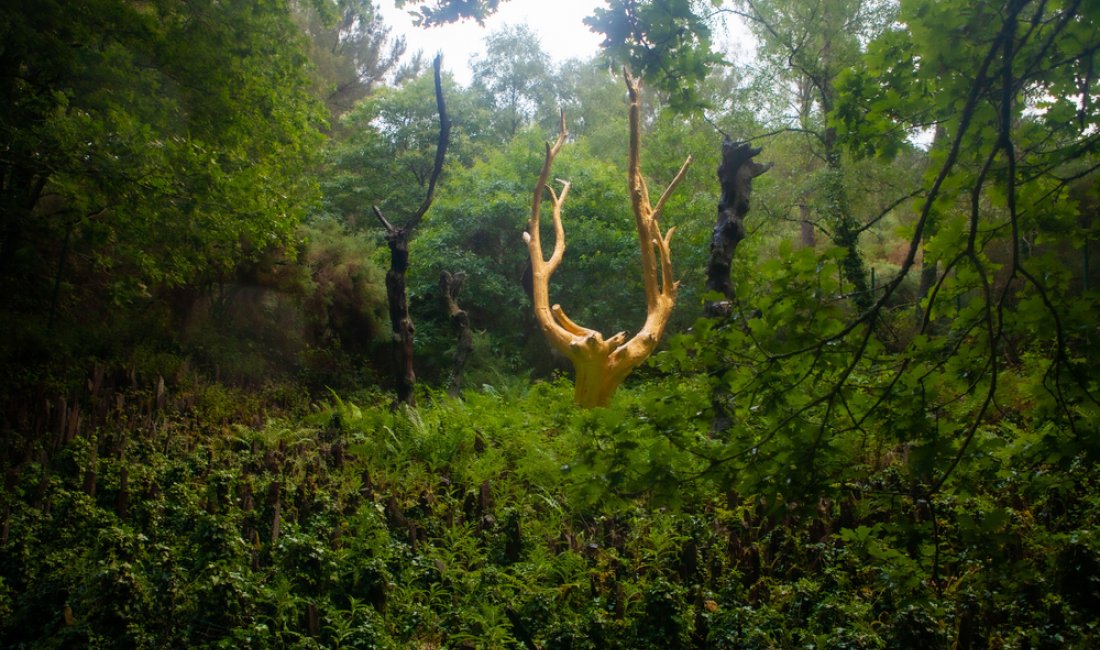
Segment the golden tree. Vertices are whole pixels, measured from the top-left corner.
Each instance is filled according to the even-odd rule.
[[[558,137],[554,144],[547,143],[545,159],[534,193],[529,224],[523,240],[527,243],[532,266],[534,311],[539,324],[550,345],[569,359],[575,370],[575,403],[586,408],[607,405],[617,388],[631,371],[643,362],[656,348],[671,315],[678,286],[672,277],[669,243],[675,228],[662,235],[658,218],[667,198],[683,177],[691,161],[690,155],[654,206],[650,201],[648,188],[642,175],[640,157],[640,83],[627,71],[623,71],[629,98],[629,152],[628,185],[640,246],[647,315],[641,330],[629,339],[624,331],[606,339],[598,331],[580,326],[568,318],[559,305],[549,303],[549,280],[560,264],[565,250],[565,238],[561,212],[570,188],[570,182],[558,180],[562,188],[558,193],[549,183],[552,164],[568,135],[563,112]],[[549,194],[555,237],[553,252],[548,260],[544,259],[540,236],[540,212],[544,191]]]

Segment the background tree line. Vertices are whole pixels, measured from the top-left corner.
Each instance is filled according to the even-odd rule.
[[[1007,355],[1023,358],[1015,337],[1054,332],[1047,379],[1058,381],[1054,399],[1068,417],[1073,390],[1094,404],[1085,369],[1093,353],[1083,316],[1092,304],[1093,127],[1091,14],[1079,4],[975,3],[964,11],[872,1],[661,3],[614,0],[587,21],[608,37],[600,57],[553,66],[530,30],[516,26],[491,35],[466,88],[443,76],[455,129],[437,200],[413,246],[409,293],[428,383],[442,379],[453,342],[437,281],[442,270],[468,277],[463,302],[476,332],[475,384],[530,371],[541,377],[561,366],[538,340],[523,287],[526,264],[520,239],[526,194],[560,106],[567,113],[572,139],[559,171],[573,180],[569,261],[554,282],[567,312],[617,332],[639,321],[640,278],[627,272],[635,254],[621,191],[626,147],[624,97],[613,68],[627,63],[650,83],[644,118],[652,170],[671,170],[686,151],[699,160],[665,212],[680,234],[674,249],[683,290],[672,331],[686,331],[701,314],[703,275],[709,237],[721,133],[763,144],[775,172],[758,180],[749,236],[735,269],[744,333],[760,322],[774,338],[792,314],[807,312],[830,324],[799,346],[782,337],[793,359],[823,359],[823,346],[854,337],[840,362],[839,391],[873,342],[891,351],[957,360],[968,349],[988,382]],[[68,13],[64,2],[8,12],[5,63],[3,230],[0,253],[5,345],[10,391],[73,380],[80,358],[166,364],[158,373],[176,372],[184,359],[219,377],[260,384],[268,376],[304,377],[318,386],[378,381],[384,337],[380,239],[370,209],[414,205],[428,182],[436,133],[431,75],[419,54],[403,61],[404,42],[390,38],[372,2],[137,4],[105,0]],[[736,66],[724,65],[712,31],[722,16],[738,16],[754,32],[756,56]],[[773,264],[812,271],[814,295],[794,293],[788,277],[767,279]],[[425,24],[462,18],[456,6],[418,7]],[[774,367],[774,355],[757,336],[753,345],[725,341],[721,349],[756,349]],[[967,48],[949,48],[936,34],[962,34]],[[472,17],[481,19],[496,6],[480,3]],[[982,332],[981,345],[958,345]]]

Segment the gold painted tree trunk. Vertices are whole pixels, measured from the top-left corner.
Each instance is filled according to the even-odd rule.
[[[683,177],[691,161],[690,155],[655,205],[651,204],[640,161],[640,83],[628,72],[624,72],[629,98],[630,154],[628,172],[628,185],[635,224],[639,238],[647,317],[640,331],[630,338],[623,331],[605,340],[600,332],[580,326],[568,318],[559,305],[550,305],[548,288],[550,279],[560,264],[565,250],[565,238],[561,212],[570,188],[568,181],[561,181],[560,194],[549,183],[552,164],[568,135],[563,112],[561,119],[559,136],[554,144],[547,144],[546,156],[534,193],[528,229],[524,235],[532,265],[534,311],[539,324],[550,345],[569,359],[575,370],[575,403],[586,408],[606,406],[623,380],[654,351],[671,316],[678,285],[672,278],[669,244],[675,228],[662,235],[658,218],[667,198]],[[540,211],[544,192],[549,193],[555,237],[553,252],[548,260],[544,259],[540,235]]]

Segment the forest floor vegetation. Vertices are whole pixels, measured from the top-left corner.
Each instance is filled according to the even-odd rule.
[[[661,400],[691,406],[675,397],[678,383],[657,377],[626,387],[610,408],[580,410],[570,407],[571,388],[565,380],[467,391],[457,399],[423,389],[420,409],[390,409],[388,396],[372,391],[291,405],[280,390],[267,391],[268,410],[217,384],[188,395],[165,395],[164,389],[120,391],[103,409],[99,426],[68,439],[64,431],[22,440],[8,431],[9,454],[22,444],[26,456],[5,477],[0,565],[0,644],[6,647],[461,648],[1086,648],[1100,640],[1096,611],[1100,611],[1100,474],[1094,465],[1070,458],[1065,471],[1047,472],[1041,465],[1013,475],[984,474],[980,462],[957,480],[963,488],[924,501],[896,489],[905,460],[901,449],[858,484],[838,485],[812,496],[778,489],[768,494],[744,494],[700,471],[700,460],[677,450]]]

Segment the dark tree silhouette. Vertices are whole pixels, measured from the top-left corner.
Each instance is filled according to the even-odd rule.
[[[417,210],[404,226],[396,226],[389,222],[377,206],[372,209],[385,229],[385,236],[391,255],[391,264],[386,276],[387,298],[393,336],[394,373],[396,386],[396,397],[395,406],[402,404],[415,407],[415,374],[413,360],[413,338],[415,329],[408,308],[406,275],[409,261],[409,243],[412,234],[433,202],[436,185],[442,169],[449,140],[450,122],[447,116],[441,81],[441,56],[437,56],[433,62],[436,96],[440,125],[435,161],[424,200]]]

